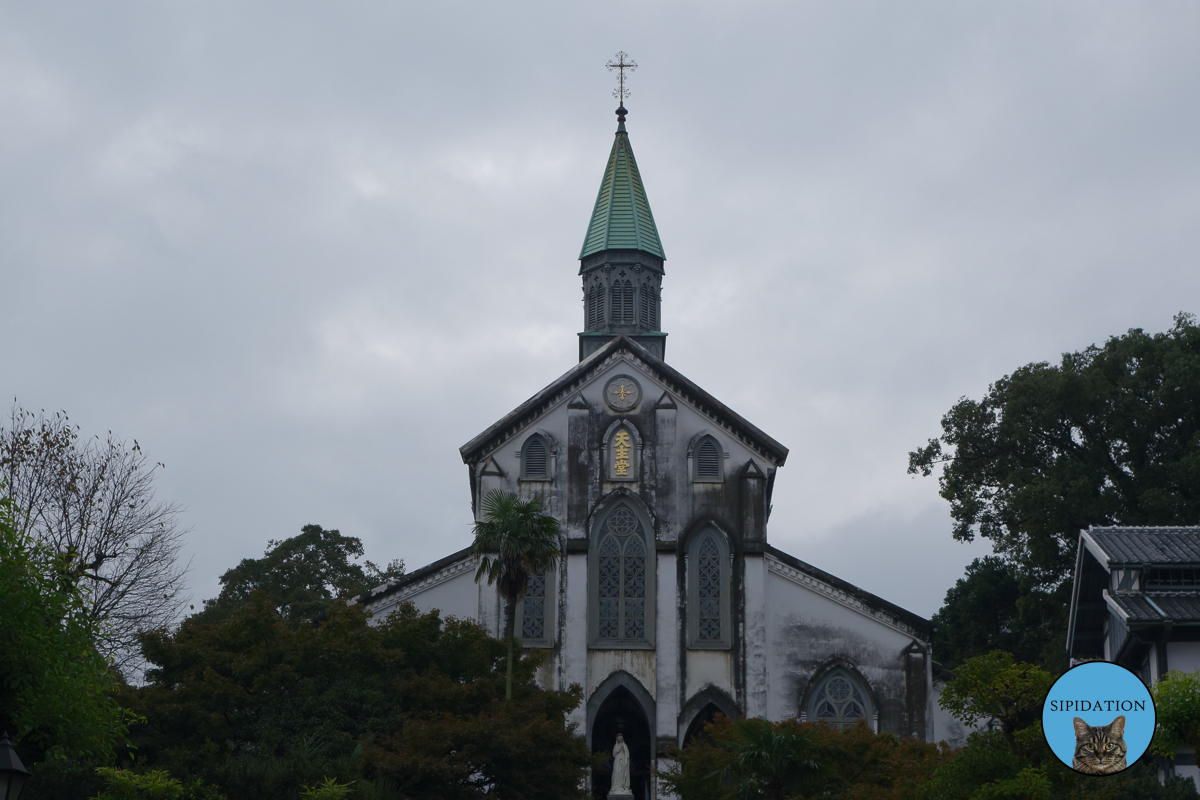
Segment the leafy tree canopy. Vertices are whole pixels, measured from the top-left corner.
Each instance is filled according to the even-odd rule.
[[[263,558],[244,560],[221,576],[222,590],[217,598],[206,600],[201,614],[206,621],[213,622],[228,617],[246,603],[254,592],[261,591],[283,616],[293,623],[312,618],[327,608],[333,600],[357,595],[388,580],[402,577],[405,564],[397,559],[382,570],[371,562],[355,563],[364,553],[361,539],[341,535],[338,530],[325,530],[319,525],[311,524],[303,527],[299,535],[283,540],[270,540]]]
[[[734,800],[739,798],[820,797],[830,800],[913,800],[915,789],[952,756],[948,747],[929,744],[913,737],[901,739],[889,733],[875,734],[865,723],[838,730],[823,724],[792,721],[775,722],[753,719],[730,720],[720,714],[675,755],[675,764],[659,775],[663,785],[683,800]]]
[[[933,654],[944,666],[953,669],[967,659],[996,650],[1010,651],[1018,660],[1055,666],[1055,672],[1065,667],[1062,640],[1058,634],[1062,604],[1059,597],[1030,586],[1015,566],[996,556],[986,556],[972,562],[966,569],[966,574],[947,592],[943,606],[932,618],[934,625]]]
[[[997,651],[965,661],[940,695],[939,705],[968,726],[992,717],[1001,721],[1001,729],[971,733],[967,746],[934,771],[931,778],[917,787],[916,800],[988,800],[1004,798],[1023,800],[1194,800],[1199,797],[1190,778],[1178,777],[1159,784],[1155,767],[1145,760],[1117,776],[1090,776],[1077,773],[1054,757],[1044,739],[1038,712],[1054,676],[1034,665],[1016,662],[1010,654]]]
[[[956,539],[971,541],[976,533],[992,541],[996,553],[1022,568],[1039,584],[1051,589],[1069,579],[1079,530],[1092,525],[1194,525],[1200,514],[1200,328],[1192,315],[1180,313],[1171,331],[1150,335],[1137,328],[1079,352],[1064,354],[1060,364],[1032,363],[995,382],[981,401],[963,398],[942,418],[942,435],[910,455],[909,473],[928,475],[941,464],[940,493],[951,504]]]
[[[111,756],[114,746],[124,743],[125,717],[113,695],[117,679],[95,647],[95,624],[82,588],[72,575],[74,565],[69,555],[52,552],[29,535],[15,530],[11,500],[4,498],[0,500],[0,728],[11,734],[25,763],[32,765],[51,756],[81,758]]]
[[[1173,758],[1180,745],[1191,747],[1194,752],[1200,752],[1200,673],[1187,673],[1172,671],[1165,674],[1152,689],[1157,719],[1155,738],[1150,748],[1160,755]]]
[[[369,624],[363,608],[334,601],[319,624],[289,624],[264,592],[254,592],[247,603],[213,624],[199,614],[185,621],[175,633],[160,632],[144,636],[144,653],[153,666],[146,687],[126,689],[128,701],[147,721],[130,729],[139,763],[188,780],[201,779],[225,792],[230,800],[295,800],[304,786],[349,785],[351,798],[530,798],[575,797],[592,756],[565,720],[580,699],[579,691],[543,692],[530,684],[539,659],[526,657],[517,662],[513,701],[503,702],[504,645],[474,623],[420,614],[407,604],[377,625]]]

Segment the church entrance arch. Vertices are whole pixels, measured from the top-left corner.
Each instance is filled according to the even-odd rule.
[[[653,742],[650,723],[642,703],[625,685],[617,685],[595,709],[591,727],[591,748],[594,753],[605,753],[611,757],[618,733],[622,735],[630,753],[630,786],[635,800],[650,800]],[[592,770],[592,794],[595,800],[606,800],[611,784],[612,760]]]

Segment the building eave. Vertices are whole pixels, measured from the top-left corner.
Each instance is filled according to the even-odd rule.
[[[620,335],[578,363],[573,368],[460,448],[460,454],[465,464],[472,464],[518,433],[557,403],[563,401],[582,386],[595,372],[603,367],[610,356],[622,352],[628,353],[640,361],[678,396],[724,427],[777,466],[782,466],[786,460],[788,449],[627,336]]]

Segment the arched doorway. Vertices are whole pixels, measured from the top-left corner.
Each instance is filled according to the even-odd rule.
[[[594,717],[591,740],[593,752],[611,754],[616,741],[616,734],[621,733],[630,752],[630,782],[632,791],[636,800],[650,800],[652,740],[649,722],[642,705],[625,686],[617,686],[601,704]],[[595,800],[606,800],[611,784],[611,762],[592,769],[592,793]]]
[[[710,702],[701,709],[693,719],[689,725],[684,737],[684,746],[694,738],[698,736],[704,736],[707,740],[707,735],[704,730],[704,726],[713,720],[717,714],[724,713],[715,704]]]

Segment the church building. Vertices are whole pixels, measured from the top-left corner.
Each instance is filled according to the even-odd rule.
[[[579,363],[459,449],[469,471],[470,502],[477,515],[486,493],[498,489],[535,499],[563,525],[560,555],[554,568],[533,578],[517,612],[516,631],[526,647],[548,651],[539,680],[545,687],[583,686],[585,699],[572,718],[594,751],[611,752],[619,732],[629,747],[631,792],[640,800],[661,796],[651,772],[664,766],[668,748],[682,745],[717,713],[781,720],[796,717],[845,727],[863,719],[872,729],[936,741],[949,735],[934,699],[938,669],[930,659],[930,622],[774,547],[767,538],[772,497],[789,449],[668,364],[661,294],[666,258],[626,129],[624,106],[578,260],[583,292],[583,331],[578,334]],[[495,587],[474,580],[478,559],[465,549],[361,596],[372,615],[381,616],[403,603],[477,621],[499,637],[503,624],[503,604]],[[592,774],[593,793],[603,799],[609,788],[608,766]]]

